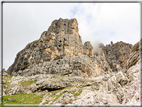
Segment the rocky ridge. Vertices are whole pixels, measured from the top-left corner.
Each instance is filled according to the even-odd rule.
[[[24,75],[28,76],[38,74],[47,74],[76,75],[86,77],[94,78],[94,76],[97,76],[104,73],[118,71],[119,69],[123,70],[122,69],[126,70],[126,63],[129,57],[129,56],[132,46],[131,44],[123,43],[125,42],[120,42],[113,44],[105,46],[102,43],[97,52],[97,53],[94,54],[93,48],[89,41],[85,42],[83,46],[82,42],[80,34],[79,36],[78,25],[77,20],[75,19],[67,20],[69,19],[61,19],[61,18],[58,20],[54,20],[48,30],[43,32],[41,35],[40,39],[28,44],[25,48],[18,53],[15,59],[15,62],[11,65],[7,71],[9,75]]]
[[[78,24],[76,19],[69,20],[60,18],[59,20],[54,20],[48,30],[42,33],[40,39],[28,44],[23,50],[18,53],[13,64],[9,68],[6,72],[3,68],[3,94],[6,98],[4,96],[4,102],[10,101],[14,102],[16,99],[6,99],[7,97],[16,95],[33,93],[39,95],[43,95],[42,99],[39,105],[67,105],[98,105],[103,104],[107,105],[130,104],[140,104],[140,67],[141,61],[139,52],[141,51],[140,44],[142,40],[135,44],[134,46],[130,44],[121,41],[114,44],[111,41],[111,44],[105,46],[100,42],[98,49],[94,54],[93,48],[89,41],[85,42],[83,46],[82,42],[81,37],[78,30]],[[21,99],[19,104],[25,104]]]

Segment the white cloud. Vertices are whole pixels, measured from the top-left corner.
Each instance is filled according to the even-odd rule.
[[[109,44],[111,40],[112,41],[116,42],[118,41],[122,41],[134,44],[140,39],[140,4],[138,3],[95,3],[97,4],[83,3],[85,4],[80,4],[79,8],[81,8],[82,10],[78,9],[78,14],[75,14],[75,15],[80,23],[80,33],[83,38],[84,36],[84,39],[88,38],[91,42],[94,42],[94,39],[91,37],[93,37],[101,41],[105,44]],[[86,28],[88,30],[85,32],[89,32],[90,35],[89,36],[85,33],[84,32]],[[89,19],[88,17],[89,15]],[[83,12],[82,11],[83,9]]]

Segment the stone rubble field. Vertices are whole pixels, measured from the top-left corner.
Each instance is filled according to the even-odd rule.
[[[20,94],[24,93],[29,94],[29,93],[42,94],[43,96],[39,104],[40,105],[65,105],[63,104],[72,105],[99,105],[103,104],[108,105],[120,105],[118,104],[130,105],[134,104],[135,105],[140,105],[140,63],[141,65],[140,61],[135,65],[129,68],[125,74],[121,70],[117,73],[112,73],[105,75],[101,75],[97,77],[94,79],[85,78],[77,76],[75,77],[69,76],[65,76],[54,74],[41,74],[27,77],[21,76],[11,76],[5,73],[4,72],[3,81],[3,96],[11,96],[16,94]],[[33,81],[34,83],[27,84],[25,83],[29,81]],[[11,100],[12,102],[12,99],[8,99]]]

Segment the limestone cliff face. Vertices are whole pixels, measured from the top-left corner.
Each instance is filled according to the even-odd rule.
[[[100,44],[100,47],[99,47],[97,52],[95,53],[98,55],[104,54],[105,55],[104,60],[106,60],[106,61],[109,65],[113,72],[116,72],[114,71],[118,72],[120,70],[125,71],[127,67],[127,62],[130,56],[130,55],[132,48],[132,44],[129,44],[121,41],[119,42],[118,42],[114,44],[113,43],[112,41],[111,44],[105,46],[102,44]]]
[[[142,52],[141,54],[142,48],[142,38],[140,41],[135,44],[132,48],[132,50],[129,58],[127,62],[127,69],[129,69],[129,68],[137,63],[141,57]],[[141,45],[140,46],[140,44],[141,44]]]
[[[40,73],[44,73],[61,74],[65,75],[66,74],[72,74],[76,75],[85,76],[93,78],[94,76],[94,67],[90,58],[90,57],[94,55],[93,48],[90,42],[85,42],[83,46],[82,41],[78,31],[78,24],[76,19],[70,19],[72,20],[65,19],[61,19],[61,18],[58,20],[54,20],[48,30],[43,32],[41,35],[40,39],[28,44],[24,49],[17,54],[15,61],[12,65],[8,70],[8,73],[12,75],[34,75]]]
[[[129,58],[130,53],[132,48],[132,45],[127,43],[125,43],[121,41],[114,44],[108,45],[107,44],[105,51],[105,53],[107,60],[111,67],[113,71],[118,71],[119,68],[122,68],[126,70],[126,64]]]
[[[95,69],[95,76],[98,76],[105,73],[106,74],[107,73],[111,73],[112,71],[112,70],[108,62],[107,61],[105,54],[105,46],[101,43],[99,43],[98,48],[96,53],[95,51],[95,54],[92,58],[94,63]]]

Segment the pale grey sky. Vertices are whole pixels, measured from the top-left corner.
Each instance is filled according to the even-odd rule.
[[[48,29],[53,20],[61,18],[65,19],[66,18],[70,19],[72,18],[76,18],[78,22],[79,26],[79,34],[81,35],[83,43],[86,41],[90,41],[93,46],[95,47],[96,41],[97,40],[101,41],[104,45],[109,44],[111,40],[115,43],[119,41],[125,41],[123,42],[134,44],[139,41],[140,37],[140,4],[138,3],[4,3],[3,6],[3,67],[7,70],[8,68],[14,61],[17,53],[21,50],[29,43],[35,40],[39,39],[42,32]]]

